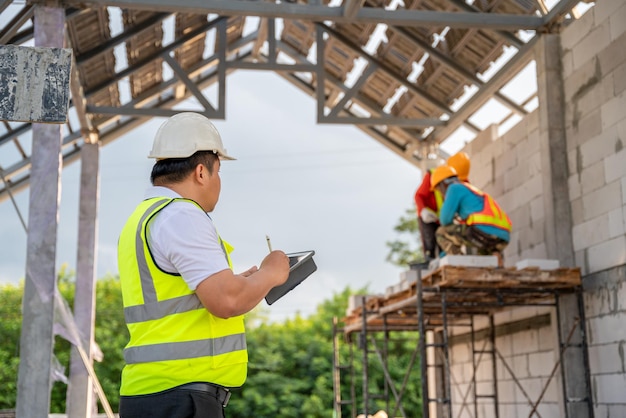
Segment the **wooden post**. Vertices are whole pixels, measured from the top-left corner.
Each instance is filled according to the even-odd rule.
[[[84,348],[93,364],[94,330],[95,320],[95,290],[96,274],[97,214],[99,198],[99,143],[84,143],[81,149],[81,176],[80,191],[76,287],[75,292],[74,315]],[[95,405],[93,382],[76,348],[72,347],[70,366],[70,381],[68,386],[66,411],[69,418],[90,418]]]
[[[60,124],[34,124],[32,131],[32,163],[30,192],[25,285],[23,304],[23,321],[20,345],[20,362],[18,374],[17,403],[16,418],[47,417],[49,412],[51,383],[51,362],[54,340],[53,336],[54,294],[56,287],[56,246],[60,193],[61,151],[62,133]],[[65,9],[37,6],[35,10],[34,23],[35,46],[62,48],[64,40]]]

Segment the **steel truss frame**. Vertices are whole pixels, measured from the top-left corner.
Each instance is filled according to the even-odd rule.
[[[211,118],[225,118],[226,74],[239,69],[274,71],[318,100],[318,123],[352,124],[410,163],[423,168],[425,155],[431,155],[433,144],[440,142],[462,125],[475,133],[479,129],[468,119],[479,107],[492,97],[509,109],[510,115],[526,115],[525,104],[519,105],[500,93],[499,89],[532,59],[532,46],[542,33],[556,30],[568,21],[566,17],[579,1],[560,0],[550,12],[543,11],[541,16],[486,13],[460,0],[446,0],[446,4],[456,7],[456,12],[435,12],[420,10],[387,10],[362,1],[347,1],[339,7],[331,7],[323,1],[267,3],[263,2],[213,0],[200,2],[194,0],[176,1],[151,0],[123,1],[64,1],[58,3],[65,7],[67,20],[76,19],[93,8],[114,7],[157,12],[144,21],[124,28],[122,33],[75,57],[78,66],[130,41],[154,25],[179,13],[207,13],[212,19],[203,26],[183,34],[152,54],[118,69],[113,76],[85,89],[74,74],[70,114],[77,115],[64,126],[62,156],[65,166],[77,160],[82,144],[97,142],[104,146],[154,117],[166,117],[175,113],[173,106],[193,96]],[[351,24],[386,24],[400,36],[417,45],[439,65],[477,88],[477,93],[456,111],[410,83],[387,64],[368,53],[352,39],[332,28],[334,23]],[[410,27],[444,27],[456,28],[485,28],[519,51],[512,60],[485,83],[449,56],[407,32]],[[401,117],[390,115],[361,95],[358,89],[374,71],[384,73],[429,105],[441,110],[444,119],[432,117]],[[30,137],[31,125],[4,122],[5,131],[0,136],[0,146],[13,144],[14,159],[1,165],[0,202],[10,197],[9,188],[14,194],[29,186],[31,159],[29,147],[23,144]],[[121,106],[88,105],[89,98],[134,76],[157,60],[162,60],[175,76],[146,90]],[[333,39],[367,62],[368,68],[354,85],[348,85],[326,71],[325,39]],[[282,19],[296,19],[316,25],[317,58],[314,62],[276,37],[276,28]],[[215,31],[220,40],[216,52],[190,68],[182,68],[172,56],[174,49],[209,31]],[[29,25],[36,6],[47,2],[30,0],[0,29],[0,44],[24,44],[33,38],[33,25]],[[226,20],[236,16],[257,16],[263,23],[255,31],[229,44],[225,42]],[[344,96],[339,102],[330,103],[322,90],[301,77],[305,73],[317,77],[317,85],[331,85]],[[214,83],[218,86],[217,103],[211,103],[201,91]],[[512,33],[520,29],[535,30],[535,36],[526,43]],[[351,111],[354,103],[369,111],[368,117]],[[413,137],[415,129],[424,129],[427,138]],[[0,13],[4,13],[11,1],[4,1],[0,6]],[[278,62],[279,53],[295,63]],[[260,50],[266,41],[269,52]]]

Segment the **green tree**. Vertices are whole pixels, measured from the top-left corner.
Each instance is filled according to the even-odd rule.
[[[386,261],[401,267],[408,267],[412,263],[419,263],[425,260],[422,248],[418,222],[415,207],[404,210],[406,211],[400,218],[394,227],[394,231],[398,233],[402,237],[392,241],[385,242],[390,252],[387,254]]]

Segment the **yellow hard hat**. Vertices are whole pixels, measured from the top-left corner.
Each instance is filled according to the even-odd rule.
[[[448,158],[447,164],[455,169],[460,180],[465,181],[468,179],[470,170],[470,160],[469,155],[465,152],[461,151]]]
[[[228,155],[224,147],[219,133],[209,119],[202,115],[194,112],[183,112],[175,115],[166,120],[159,128],[155,136],[153,147],[147,158],[155,158],[159,160],[171,158],[185,158],[189,157],[198,151],[211,151],[218,155],[221,160],[234,160],[234,158]]]
[[[435,190],[436,186],[444,180],[451,177],[457,177],[457,171],[452,167],[447,165],[438,166],[434,171],[431,176],[430,182],[431,186],[431,191]]]

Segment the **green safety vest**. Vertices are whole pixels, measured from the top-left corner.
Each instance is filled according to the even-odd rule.
[[[176,199],[159,197],[143,201],[129,218],[121,233],[118,246],[118,261],[126,322],[130,335],[130,340],[124,350],[125,366],[122,372],[121,396],[130,396],[155,393],[190,382],[208,382],[228,387],[239,387],[246,380],[248,355],[246,345],[243,315],[226,319],[219,318],[209,312],[179,274],[173,274],[162,271],[155,263],[147,242],[149,222],[161,210],[173,201],[186,201],[203,210],[197,203],[187,199]],[[220,238],[228,263],[233,268],[229,255],[233,248]]]

